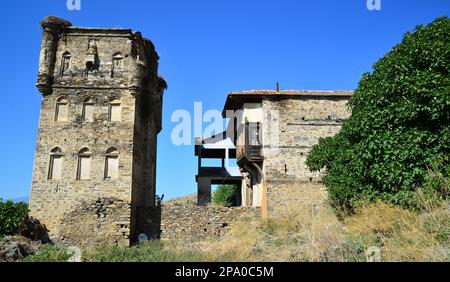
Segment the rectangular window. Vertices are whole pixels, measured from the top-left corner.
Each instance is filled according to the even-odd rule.
[[[67,121],[68,119],[68,104],[64,104],[60,103],[62,104],[57,104],[56,117],[56,121]]]
[[[78,164],[78,168],[77,179],[81,180],[85,180],[90,179],[91,163],[91,157],[87,157],[81,156],[79,158]]]
[[[250,146],[259,146],[261,145],[260,134],[260,123],[258,122],[250,122],[252,123],[247,123],[248,129],[248,141]]]
[[[119,104],[111,104],[110,107],[110,121],[121,121],[121,105]]]
[[[94,120],[94,105],[92,104],[84,104],[83,107],[83,121],[89,122],[93,122]]]
[[[118,177],[118,165],[119,167],[118,161],[118,157],[114,156],[109,156],[106,158],[105,171],[105,178],[108,179],[117,179]]]
[[[59,180],[61,179],[62,175],[62,160],[63,160],[62,156],[55,155],[50,157],[50,165],[48,179]]]

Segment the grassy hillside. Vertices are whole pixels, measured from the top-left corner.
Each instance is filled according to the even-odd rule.
[[[366,250],[372,246],[379,247],[383,261],[450,261],[450,213],[448,203],[431,206],[426,210],[419,213],[406,210],[379,202],[358,209],[355,214],[338,219],[334,211],[327,207],[317,208],[305,207],[301,210],[293,211],[291,215],[283,218],[235,224],[227,234],[221,239],[190,244],[174,241],[154,241],[129,248],[113,246],[87,247],[83,249],[83,261],[110,261],[114,262],[125,261],[129,262],[138,261],[146,262],[165,261],[366,261]],[[63,261],[67,259],[65,249],[55,246],[47,246],[36,255],[25,259],[25,261]]]

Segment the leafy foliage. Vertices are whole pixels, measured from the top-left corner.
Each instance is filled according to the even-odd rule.
[[[28,216],[28,205],[22,202],[20,203],[13,203],[12,201],[8,201],[4,202],[0,198],[0,236],[13,235],[17,234],[21,225]]]
[[[204,255],[198,250],[181,248],[175,242],[165,241],[153,240],[148,242],[130,247],[108,246],[107,245],[88,248],[83,249],[82,260],[88,262],[162,262],[179,261],[205,261],[206,259]]]
[[[355,92],[348,105],[352,113],[351,117],[345,121],[340,132],[336,136],[323,139],[314,147],[306,162],[311,171],[316,171],[326,167],[324,182],[328,189],[332,202],[337,206],[348,208],[379,199],[409,208],[415,208],[420,205],[416,189],[431,179],[426,177],[431,171],[442,174],[447,179],[450,173],[450,18],[441,16],[427,26],[418,26],[415,31],[406,33],[402,41],[374,65],[372,73],[364,73]],[[448,189],[435,188],[442,198],[448,197]]]
[[[68,254],[66,249],[60,246],[52,245],[44,245],[39,251],[37,254],[30,256],[25,257],[22,261],[25,262],[63,262],[67,261],[70,257]]]
[[[219,185],[216,191],[213,196],[213,202],[218,205],[221,205],[229,207],[235,205],[236,205],[237,197],[237,186],[233,185]]]

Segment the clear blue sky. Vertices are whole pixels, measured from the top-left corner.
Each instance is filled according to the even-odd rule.
[[[110,27],[124,27],[141,31],[144,36],[152,40],[160,55],[160,72],[167,80],[169,87],[164,99],[163,130],[159,137],[158,152],[157,194],[165,194],[167,198],[195,192],[196,161],[193,146],[174,146],[169,138],[175,125],[170,120],[172,112],[178,109],[184,109],[193,112],[193,102],[202,101],[204,110],[222,108],[228,91],[273,88],[278,80],[282,89],[354,89],[362,73],[371,70],[372,64],[401,40],[403,34],[419,24],[427,24],[437,17],[450,14],[450,0],[381,0],[382,11],[368,11],[365,0],[183,0],[81,0],[81,11],[69,11],[66,7],[66,0],[12,1],[1,2],[0,20],[1,38],[0,51],[2,55],[0,71],[2,109],[0,113],[0,143],[2,150],[0,166],[0,197],[5,199],[29,195],[41,97],[34,85],[36,80],[41,33],[39,22],[45,15],[56,15],[67,19],[77,26]]]

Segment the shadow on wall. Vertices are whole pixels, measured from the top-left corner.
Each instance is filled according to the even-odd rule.
[[[154,207],[138,207],[136,213],[137,211],[136,220],[137,220],[136,225],[136,230],[133,235],[132,242],[137,242],[137,239],[140,234],[144,234],[148,236],[149,239],[161,239],[161,222],[162,210],[160,204]]]
[[[130,242],[130,211],[131,207],[130,203],[119,199],[111,198],[99,198],[98,200],[82,202],[69,212],[65,213],[61,221],[59,228],[59,236],[58,240],[65,244],[83,245],[116,244],[124,246],[128,246]]]
[[[19,235],[23,236],[30,239],[34,241],[38,241],[44,244],[51,243],[52,243],[50,239],[49,232],[48,234],[49,231],[46,226],[42,224],[39,220],[32,217],[27,217],[22,224],[19,229]]]
[[[229,228],[237,222],[247,222],[259,219],[261,212],[259,208],[247,207],[227,207],[210,205],[206,206],[199,206],[194,203],[176,204],[159,204],[153,207],[137,207],[130,215],[131,205],[123,200],[110,198],[100,198],[96,200],[80,203],[71,211],[65,214],[59,227],[59,236],[56,241],[65,245],[96,245],[109,244],[127,246],[138,243],[139,235],[144,234],[151,240],[172,239],[192,242],[221,237],[228,232]],[[134,217],[134,222],[129,220]]]

